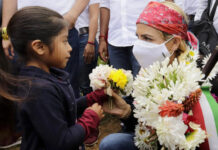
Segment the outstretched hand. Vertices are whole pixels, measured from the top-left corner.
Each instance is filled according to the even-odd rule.
[[[127,104],[125,100],[116,93],[113,91],[112,90],[112,95],[113,101],[112,99],[113,104],[111,105],[113,105],[111,109],[109,101],[105,101],[103,105],[103,108],[104,112],[114,115],[118,116],[120,118],[126,118],[130,115],[131,111],[131,108],[129,104]]]

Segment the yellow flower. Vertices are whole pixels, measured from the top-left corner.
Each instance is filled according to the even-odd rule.
[[[187,148],[184,149],[195,149],[198,145],[199,147],[199,144],[203,143],[207,137],[207,135],[205,131],[201,129],[201,128],[199,124],[196,124],[192,122],[189,123],[190,129],[191,127],[194,131],[190,133],[188,133],[190,134],[186,136],[186,138],[187,144],[186,142]]]
[[[186,65],[189,65],[191,63],[188,61],[186,61]]]
[[[109,76],[109,80],[110,80],[116,84],[116,88],[117,87],[123,90],[125,87],[128,81],[127,78],[128,77],[124,74],[123,70],[120,69],[116,71],[111,71],[110,75]]]
[[[196,130],[195,130],[189,134],[186,138],[187,141],[189,142],[195,139],[195,135],[199,132]]]
[[[189,53],[191,57],[192,55],[192,58],[195,54],[195,52],[194,51],[190,51]]]

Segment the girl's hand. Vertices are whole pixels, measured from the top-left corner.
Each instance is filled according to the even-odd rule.
[[[112,106],[113,104],[112,110],[111,108],[108,101],[106,102],[104,102],[103,107],[104,112],[114,115],[115,115],[121,118],[128,118],[131,113],[131,108],[129,104],[127,104],[125,100],[113,91],[112,92],[113,102]]]
[[[100,120],[104,117],[102,106],[97,103],[95,103],[90,107],[87,108],[90,109],[97,113],[98,116]]]

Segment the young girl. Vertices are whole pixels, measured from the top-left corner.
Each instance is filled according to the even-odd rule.
[[[70,56],[71,48],[67,40],[68,34],[68,24],[64,21],[63,17],[54,11],[41,7],[26,7],[15,13],[9,22],[7,29],[10,40],[15,50],[26,64],[25,66],[21,68],[20,75],[27,77],[33,82],[26,100],[20,105],[20,114],[21,126],[23,130],[21,150],[67,150],[78,149],[83,142],[97,127],[101,118],[103,117],[103,111],[100,105],[95,102],[102,103],[107,97],[103,90],[95,91],[81,98],[76,100],[66,72],[62,70],[65,66]],[[86,110],[86,106],[90,106]]]

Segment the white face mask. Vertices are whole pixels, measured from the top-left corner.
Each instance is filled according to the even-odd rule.
[[[156,61],[160,61],[164,60],[165,57],[169,57],[171,56],[166,46],[164,45],[172,39],[175,37],[173,37],[161,44],[156,44],[149,42],[144,41],[139,39],[135,42],[133,49],[133,53],[137,60],[141,66],[141,67],[145,68],[152,64]]]

